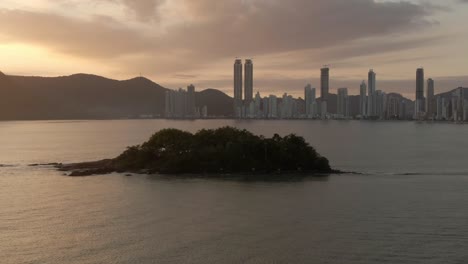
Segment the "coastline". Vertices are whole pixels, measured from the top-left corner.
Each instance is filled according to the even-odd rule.
[[[220,176],[239,177],[261,177],[267,175],[281,177],[285,175],[320,177],[342,174],[360,174],[355,172],[346,172],[333,169],[329,171],[309,170],[278,170],[274,171],[262,170],[258,171],[254,170],[250,171],[233,172],[225,171],[214,172],[192,173],[188,172],[178,173],[167,171],[158,171],[146,169],[134,170],[120,170],[111,165],[113,160],[109,159],[103,159],[105,160],[77,163],[63,164],[59,163],[39,164],[33,166],[52,166],[59,171],[64,172],[66,176],[73,177],[84,177],[105,175],[113,173],[128,174],[154,175],[177,176],[196,178],[215,178]]]

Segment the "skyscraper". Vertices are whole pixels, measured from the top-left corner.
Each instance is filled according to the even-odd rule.
[[[442,99],[444,99],[440,96],[437,96],[436,101],[437,114],[436,117],[437,120],[443,120],[443,107],[444,107]]]
[[[422,68],[418,68],[416,74],[416,99],[424,99],[424,69]]]
[[[307,119],[309,117],[310,109],[310,101],[309,97],[312,87],[311,89],[311,84],[307,84],[304,89],[305,108],[305,115]]]
[[[364,80],[363,80],[360,86],[360,115],[363,117],[367,116],[367,111],[366,113],[367,106],[366,108],[367,100],[367,86]]]
[[[381,90],[377,90],[374,94],[375,101],[374,108],[375,113],[374,117],[379,117],[377,118],[383,119],[385,118],[386,102],[386,94]]]
[[[274,119],[278,118],[278,112],[277,101],[278,101],[276,96],[274,95],[270,95],[269,98],[268,104],[269,108],[269,112],[268,110],[269,116],[267,117]]]
[[[255,118],[261,118],[261,111],[260,113],[261,109],[262,99],[259,92],[257,91],[256,95],[255,96],[254,102],[255,108]]]
[[[321,100],[326,102],[328,100],[329,88],[329,68],[327,67],[325,67],[321,69]]]
[[[180,88],[177,90],[170,90],[166,91],[165,96],[165,117],[168,118],[189,118],[187,117],[193,118],[194,116],[188,112],[188,92]]]
[[[374,117],[377,115],[376,106],[376,99],[377,101],[376,94],[376,73],[371,69],[368,74],[368,96],[367,101],[368,99],[367,116],[370,117]]]
[[[322,119],[323,119],[327,118],[328,112],[328,106],[329,86],[329,68],[325,66],[321,70],[321,92],[320,113]]]
[[[316,89],[311,87],[311,85],[309,84],[305,87],[304,91],[305,101],[305,114],[306,118],[313,118],[316,114]]]
[[[424,75],[424,69],[422,68],[418,68],[416,72],[416,83],[415,112],[415,118],[420,118],[420,114],[425,111],[424,100],[424,80],[425,82]]]
[[[245,62],[244,69],[245,73],[244,78],[245,78],[244,82],[245,100],[245,105],[249,105],[252,102],[253,98],[253,64],[251,59],[247,59]]]
[[[427,116],[429,119],[433,119],[435,117],[436,111],[435,106],[434,87],[434,80],[430,78],[427,81],[427,89],[426,108]]]
[[[269,118],[270,114],[269,99],[269,97],[263,97],[262,100],[262,107],[261,105],[262,111],[262,118]]]
[[[398,98],[393,96],[390,96],[387,101],[386,112],[387,118],[389,119],[393,119],[400,118],[400,112],[399,114],[400,106],[400,102]]]
[[[459,86],[452,94],[452,118],[454,122],[464,121],[465,116],[464,111],[465,109],[464,104],[465,102],[464,97],[464,88],[460,87]]]
[[[345,118],[349,117],[349,108],[348,89],[346,88],[340,88],[338,89],[337,100],[337,114]]]
[[[295,102],[292,96],[287,94],[288,93],[284,93],[280,104],[280,115],[279,117],[283,119],[289,119],[293,117],[294,115],[294,106]]]
[[[195,97],[195,86],[192,84],[187,87],[187,108],[186,106],[187,112],[187,116],[194,119],[196,110]]]
[[[240,59],[236,59],[234,65],[234,113],[235,117],[240,118],[242,117],[242,84],[243,79],[242,72],[242,67],[243,69],[242,60]]]

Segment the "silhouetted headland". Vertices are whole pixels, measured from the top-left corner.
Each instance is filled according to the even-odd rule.
[[[241,174],[256,175],[297,173],[308,175],[326,175],[340,172],[331,168],[328,159],[322,156],[302,138],[293,134],[283,137],[276,134],[271,138],[266,138],[262,136],[257,136],[247,131],[229,127],[225,127],[213,130],[204,129],[194,134],[176,129],[165,129],[156,133],[146,142],[140,145],[130,147],[116,158],[97,161],[71,164],[60,164],[56,166],[60,170],[68,172],[70,176],[87,176],[117,172],[122,173],[213,175]]]

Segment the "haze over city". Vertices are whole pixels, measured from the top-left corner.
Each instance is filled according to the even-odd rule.
[[[32,75],[51,76],[68,75],[80,72],[99,74],[119,80],[143,75],[166,87],[177,88],[193,83],[200,88],[217,88],[232,96],[232,62],[234,57],[253,58],[255,62],[255,92],[279,94],[286,92],[295,96],[302,96],[304,84],[311,83],[315,88],[319,86],[319,68],[326,63],[331,66],[330,92],[336,93],[336,88],[347,87],[351,94],[358,94],[361,81],[367,78],[368,69],[375,69],[378,74],[378,89],[399,93],[414,100],[414,69],[423,66],[427,76],[436,79],[438,92],[447,91],[459,86],[468,86],[466,68],[468,29],[464,26],[468,9],[468,1],[461,0],[441,1],[314,0],[271,1],[257,0],[192,1],[186,0],[125,0],[85,1],[67,0],[55,1],[49,0],[19,1],[6,0],[0,3],[0,21],[2,28],[0,35],[0,50],[1,70],[10,75]]]

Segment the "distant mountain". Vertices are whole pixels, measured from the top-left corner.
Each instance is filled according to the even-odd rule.
[[[456,90],[460,88],[460,87],[447,92],[441,93],[435,96],[441,96],[441,97],[446,99],[448,100],[452,98],[453,94]],[[464,99],[468,99],[468,88],[463,88],[464,90]]]
[[[104,119],[134,117],[141,115],[163,116],[165,107],[165,93],[167,89],[143,77],[139,77],[128,80],[121,81],[109,79],[99,76],[87,74],[78,74],[60,77],[39,77],[7,76],[1,72],[0,77],[0,120],[26,120],[61,119]],[[230,115],[233,107],[224,107],[232,104],[232,99],[224,93],[211,89],[196,93],[197,106],[207,105],[210,115]]]
[[[218,90],[214,89],[207,89],[197,93],[195,97],[196,105],[198,107],[203,107],[205,104],[208,108],[209,115],[226,116],[233,116],[233,98]]]

